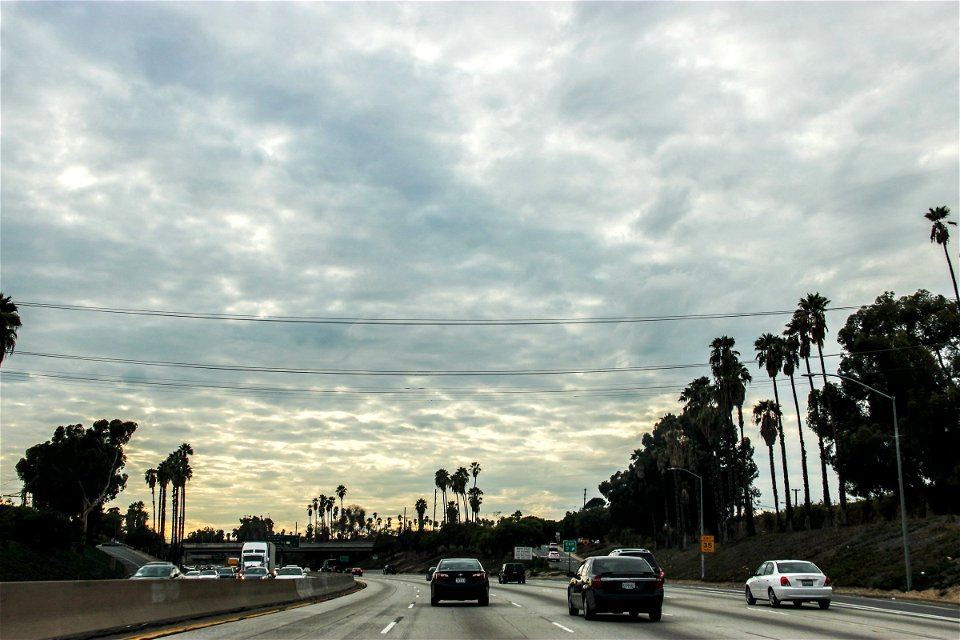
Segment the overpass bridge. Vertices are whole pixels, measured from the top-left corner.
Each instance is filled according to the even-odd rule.
[[[370,567],[373,560],[374,541],[356,541],[301,542],[295,547],[277,545],[277,565],[296,564],[318,570],[325,559],[332,558],[338,559],[344,564],[359,564]],[[205,543],[184,542],[182,564],[187,566],[208,565],[225,565],[228,558],[240,558],[243,542]]]

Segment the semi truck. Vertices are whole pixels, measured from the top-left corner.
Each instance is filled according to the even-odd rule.
[[[273,574],[276,568],[276,545],[272,542],[245,542],[242,547],[241,560],[241,567],[244,572],[249,567],[256,567],[261,566],[267,569],[268,573]]]

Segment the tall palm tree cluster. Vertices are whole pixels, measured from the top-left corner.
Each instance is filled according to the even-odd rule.
[[[186,484],[194,474],[188,458],[195,453],[190,443],[183,443],[154,468],[148,469],[144,475],[145,484],[151,489],[153,529],[158,532],[162,540],[166,541],[167,500],[168,486],[172,487],[171,502],[171,526],[170,543],[171,555],[176,555],[185,537],[186,509]],[[159,487],[159,529],[157,525],[157,487]]]
[[[442,524],[471,520],[468,514],[472,514],[472,522],[478,522],[483,492],[477,485],[477,478],[481,471],[480,462],[473,461],[470,465],[470,469],[461,466],[451,475],[444,467],[437,470],[434,477],[435,490],[433,523],[435,527],[437,521],[436,510],[437,490],[441,495]],[[454,500],[447,501],[447,493],[448,489],[454,494]],[[473,478],[473,486],[468,488],[471,474]],[[462,512],[460,508],[461,500],[463,507]]]
[[[644,448],[633,452],[630,468],[611,477],[599,487],[610,503],[612,520],[636,527],[635,512],[652,514],[650,523],[639,523],[656,536],[664,525],[669,531],[680,532],[679,542],[683,542],[682,533],[695,530],[699,513],[696,494],[702,489],[704,522],[723,539],[741,527],[749,534],[755,533],[754,506],[758,492],[752,485],[757,475],[750,438],[745,434],[743,405],[752,377],[732,337],[722,336],[711,341],[709,361],[712,376],[696,378],[680,393],[681,413],[665,415],[643,439]],[[803,517],[800,526],[811,527],[811,506],[805,433],[795,377],[802,361],[810,374],[810,359],[815,345],[825,377],[822,347],[827,331],[825,316],[829,300],[816,292],[802,298],[788,323],[778,334],[764,333],[753,342],[756,364],[773,382],[774,398],[761,400],[752,408],[753,419],[768,450],[774,493],[774,508],[779,526],[790,531],[796,525],[788,465],[787,442],[778,381],[783,374],[790,382],[800,448],[800,464],[803,481]],[[817,434],[824,491],[823,505],[830,506],[827,464],[840,453],[830,433],[821,432]],[[778,444],[786,518],[781,515],[775,448]],[[844,491],[840,491],[841,511],[845,508]],[[812,390],[812,376],[807,376]]]
[[[322,494],[309,501],[307,505],[307,515],[311,520],[307,527],[306,540],[327,541],[333,536],[343,537],[347,532],[348,524],[353,525],[356,517],[355,509],[348,514],[342,503],[347,493],[347,488],[342,484],[337,486],[333,493],[329,496]],[[340,507],[336,504],[339,497]]]
[[[950,209],[944,206],[934,208],[930,208],[924,217],[932,223],[930,235],[930,242],[935,243],[942,246],[943,248],[956,298],[957,304],[960,305],[960,292],[948,248],[949,236],[949,230],[948,226],[957,226],[957,222],[946,220],[950,214]]]

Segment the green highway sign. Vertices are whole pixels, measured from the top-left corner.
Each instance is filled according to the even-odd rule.
[[[566,553],[572,553],[576,551],[576,540],[563,540],[563,551]]]
[[[299,548],[299,537],[294,535],[271,535],[267,537],[267,542],[273,542],[277,547],[294,548]]]

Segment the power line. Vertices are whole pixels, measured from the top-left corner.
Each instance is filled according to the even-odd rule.
[[[701,314],[682,314],[658,316],[627,316],[605,317],[563,318],[468,319],[436,318],[398,318],[283,316],[257,316],[246,314],[201,313],[177,311],[142,309],[131,309],[23,301],[18,301],[17,306],[69,311],[74,311],[124,315],[186,319],[231,321],[267,323],[374,325],[421,326],[493,326],[643,323],[690,320],[705,320],[784,315],[792,315],[795,310],[781,310]],[[859,309],[860,306],[839,306],[826,309],[829,311]]]
[[[274,373],[304,375],[432,377],[439,376],[525,376],[548,375],[582,375],[586,374],[658,371],[694,368],[703,368],[704,364],[690,364],[658,365],[627,367],[612,367],[556,369],[484,370],[385,370],[363,369],[326,369],[267,367],[211,364],[169,361],[154,361],[105,357],[18,351],[20,357],[36,357],[76,361],[121,364],[131,364],[143,366],[185,368],[192,369],[257,373]]]

